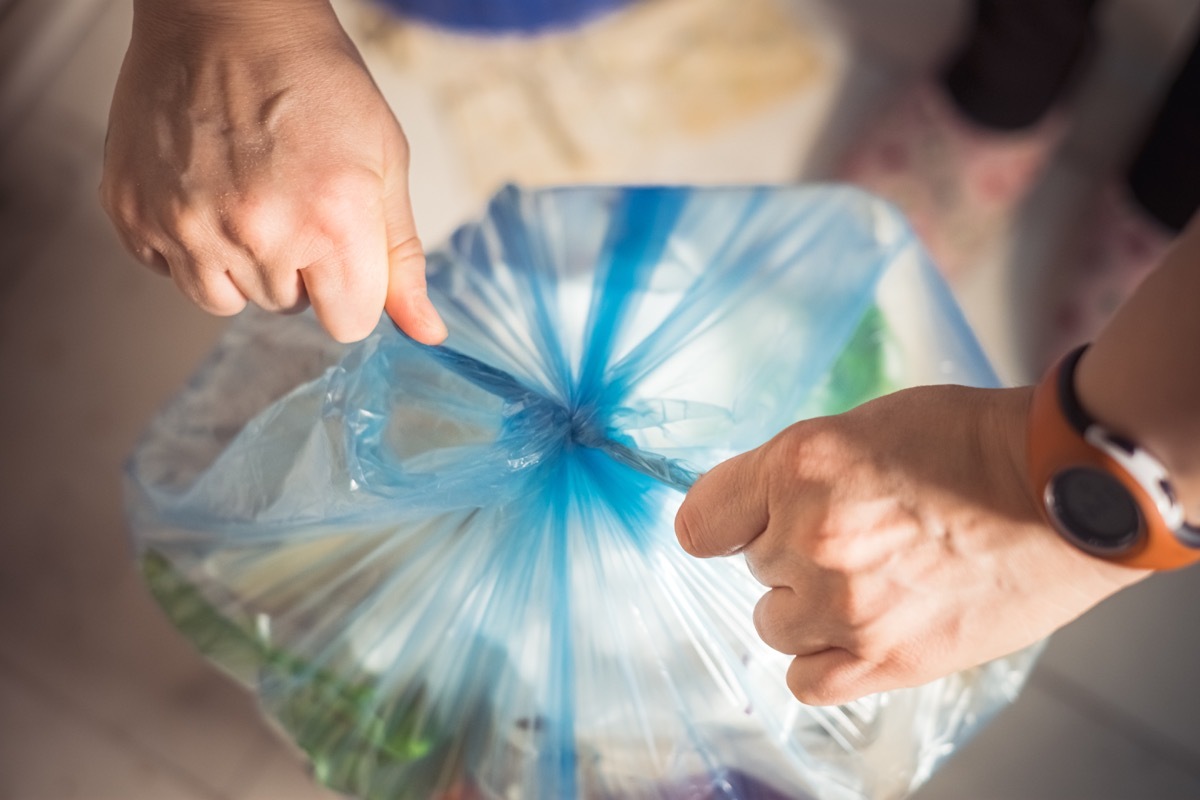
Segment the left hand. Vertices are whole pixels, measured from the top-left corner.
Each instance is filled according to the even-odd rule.
[[[1025,428],[1031,389],[986,390],[938,385],[896,392],[841,415],[796,423],[760,448],[720,464],[696,482],[680,509],[675,526],[682,547],[693,556],[708,557],[744,553],[753,576],[769,589],[754,611],[754,624],[766,644],[794,657],[786,678],[795,697],[815,706],[844,703],[875,692],[917,685],[1007,654],[1038,641],[1116,591],[1148,574],[1099,560],[1071,546],[1043,522],[1025,471]]]
[[[100,196],[122,242],[143,264],[171,276],[185,296],[210,313],[232,316],[250,301],[267,310],[290,313],[311,304],[318,319],[335,339],[349,343],[370,335],[384,310],[410,336],[428,345],[442,342],[447,330],[426,294],[424,251],[416,231],[408,186],[409,148],[402,129],[327,0],[137,0],[131,42],[113,95]]]

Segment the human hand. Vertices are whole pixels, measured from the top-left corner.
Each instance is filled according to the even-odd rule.
[[[686,497],[675,521],[680,544],[693,556],[708,557],[744,553],[753,576],[770,589],[754,610],[754,623],[762,639],[776,650],[795,656],[787,672],[788,688],[803,702],[819,705],[844,703],[875,692],[917,685],[1007,654],[1038,641],[1112,593],[1149,574],[1095,559],[1062,540],[1041,518],[1025,473],[1025,425],[1031,389],[987,390],[938,385],[896,392],[841,415],[799,422],[755,450],[725,462],[701,477]]]
[[[425,294],[425,255],[416,231],[408,191],[408,147],[400,127],[326,0],[136,0],[133,34],[113,97],[100,195],[125,247],[144,264],[172,277],[182,292],[204,310],[220,315],[237,314],[249,300],[267,310],[290,313],[310,305],[334,338],[346,342],[363,338],[375,327],[383,310],[411,337],[431,345],[444,339],[447,330]]]

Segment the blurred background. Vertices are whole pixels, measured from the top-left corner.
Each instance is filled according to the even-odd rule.
[[[131,0],[0,0],[0,800],[299,800],[331,796],[310,782],[301,759],[261,720],[249,695],[206,665],[156,611],[133,570],[121,507],[120,465],[153,412],[181,385],[224,328],[122,252],[96,199],[108,105],[130,28]],[[343,0],[335,5],[404,126],[413,150],[412,193],[423,240],[436,245],[503,181],[784,182],[835,178],[838,159],[892,97],[943,59],[963,26],[969,6],[960,0],[644,0],[578,26],[524,38],[468,35],[399,17],[381,7]],[[1156,577],[1112,599],[1054,637],[1020,700],[966,747],[919,793],[918,798],[1200,798],[1200,634],[1185,616],[1200,605],[1200,583],[1194,571]],[[1014,234],[992,244],[956,290],[989,355],[1009,383],[1032,379],[1028,334],[1045,315],[1045,287],[1060,252],[1089,229],[1080,209],[1123,159],[1200,16],[1191,0],[1110,0],[1103,6],[1099,50],[1081,86],[1067,139],[1021,209]]]

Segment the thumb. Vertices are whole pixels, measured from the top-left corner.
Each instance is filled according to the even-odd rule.
[[[769,516],[762,452],[760,448],[721,463],[698,479],[687,494],[676,516],[675,528],[680,544],[686,552],[697,557],[729,556],[743,549],[766,529]]]
[[[389,317],[407,334],[419,342],[432,345],[441,343],[447,337],[447,328],[428,298],[426,290],[426,262],[424,250],[416,231],[406,176],[401,173],[391,176],[384,201],[386,220],[389,276],[385,309]]]

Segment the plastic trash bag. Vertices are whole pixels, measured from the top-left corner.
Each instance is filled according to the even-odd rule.
[[[206,654],[256,690],[266,711],[309,754],[317,776],[335,789],[363,798],[716,799],[901,797],[917,786],[983,719],[1015,697],[1034,656],[1028,651],[927,685],[831,708],[803,707],[783,682],[788,658],[767,648],[754,633],[751,611],[762,591],[740,557],[697,561],[678,548],[672,526],[684,488],[704,469],[759,444],[797,418],[839,411],[892,389],[919,383],[995,384],[996,380],[946,289],[893,209],[853,189],[817,188],[571,188],[499,192],[480,221],[466,226],[429,259],[429,291],[452,333],[441,349],[417,345],[384,321],[365,342],[346,348],[332,343],[309,317],[241,316],[191,383],[152,424],[128,466],[128,506],[145,578],[168,615]]]

